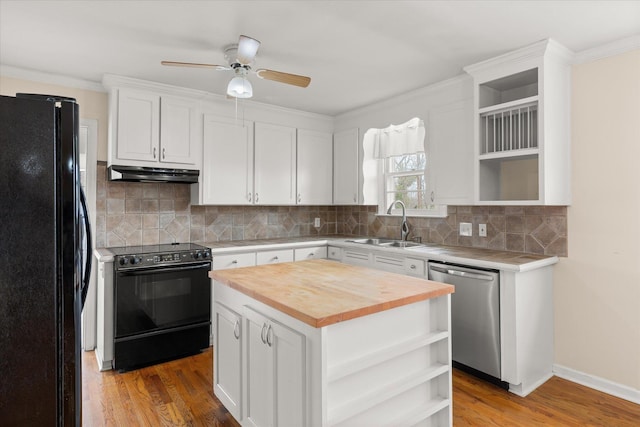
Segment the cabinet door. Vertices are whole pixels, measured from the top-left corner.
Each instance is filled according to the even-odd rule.
[[[221,304],[217,303],[214,306],[214,317],[213,324],[215,332],[214,353],[214,393],[236,420],[240,420],[242,415],[242,319],[240,315]]]
[[[429,195],[431,203],[440,204],[473,204],[473,111],[472,100],[465,100],[434,109],[429,114],[429,133],[427,158],[430,190]]]
[[[161,100],[160,145],[160,149],[159,158],[161,162],[170,163],[175,163],[195,166],[200,156],[198,148],[199,143],[198,109],[194,101],[177,97],[163,96]]]
[[[332,152],[332,134],[325,132],[320,132],[300,129],[297,135],[297,204],[306,205],[328,205],[332,204]]]
[[[255,123],[255,136],[254,203],[265,205],[291,205],[296,203],[296,128],[260,123]]]
[[[274,377],[273,353],[267,344],[266,335],[268,329],[267,318],[245,306],[243,313],[246,351],[243,371],[245,379],[245,401],[243,421],[248,425],[258,427],[275,425],[273,421],[274,415],[273,407],[274,399],[273,391]]]
[[[306,426],[306,375],[305,336],[245,306],[244,314],[247,331],[246,375],[247,393],[247,403],[245,413],[245,421],[252,426]]]
[[[336,205],[351,205],[358,204],[358,182],[360,169],[358,160],[359,144],[359,134],[357,128],[342,131],[334,134],[333,152],[333,203]]]
[[[135,160],[146,161],[154,163],[158,161],[160,118],[160,99],[159,95],[142,91],[126,89],[119,89],[118,94],[116,158],[126,160]]]
[[[294,261],[301,261],[309,259],[327,259],[327,246],[320,246],[318,247],[304,248],[294,249]]]
[[[203,162],[202,166],[203,204],[243,205],[252,204],[253,200],[253,122],[238,122],[234,120],[208,115],[204,115],[204,121]]]
[[[291,249],[285,249],[279,250],[257,252],[256,257],[256,265],[271,264],[285,262],[290,262],[294,261],[293,250]]]

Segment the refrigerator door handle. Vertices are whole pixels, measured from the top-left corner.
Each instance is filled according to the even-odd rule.
[[[84,277],[82,278],[81,301],[81,308],[85,307],[84,306],[88,290],[91,272],[92,260],[92,239],[89,219],[85,196],[81,187],[80,189],[80,196],[81,206],[83,210],[84,221],[87,253],[86,253]]]

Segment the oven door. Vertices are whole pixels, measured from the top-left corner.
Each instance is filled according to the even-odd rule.
[[[164,267],[154,267],[117,271],[115,279],[115,339],[137,335],[153,333],[162,330],[187,326],[210,321],[211,282],[207,275],[211,268],[210,262]]]

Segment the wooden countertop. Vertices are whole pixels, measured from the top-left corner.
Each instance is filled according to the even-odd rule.
[[[209,277],[316,328],[420,301],[455,292],[453,286],[418,278],[320,259],[304,261],[273,264],[242,268],[211,271]]]

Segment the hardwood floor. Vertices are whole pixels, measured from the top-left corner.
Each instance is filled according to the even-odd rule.
[[[121,374],[113,371],[99,373],[93,352],[83,352],[83,426],[199,426],[232,427],[239,426],[212,393],[212,349],[198,355]],[[454,370],[453,391],[453,426],[605,426],[609,427],[640,426],[640,406],[556,377],[552,378],[526,398],[519,397],[458,370]]]

